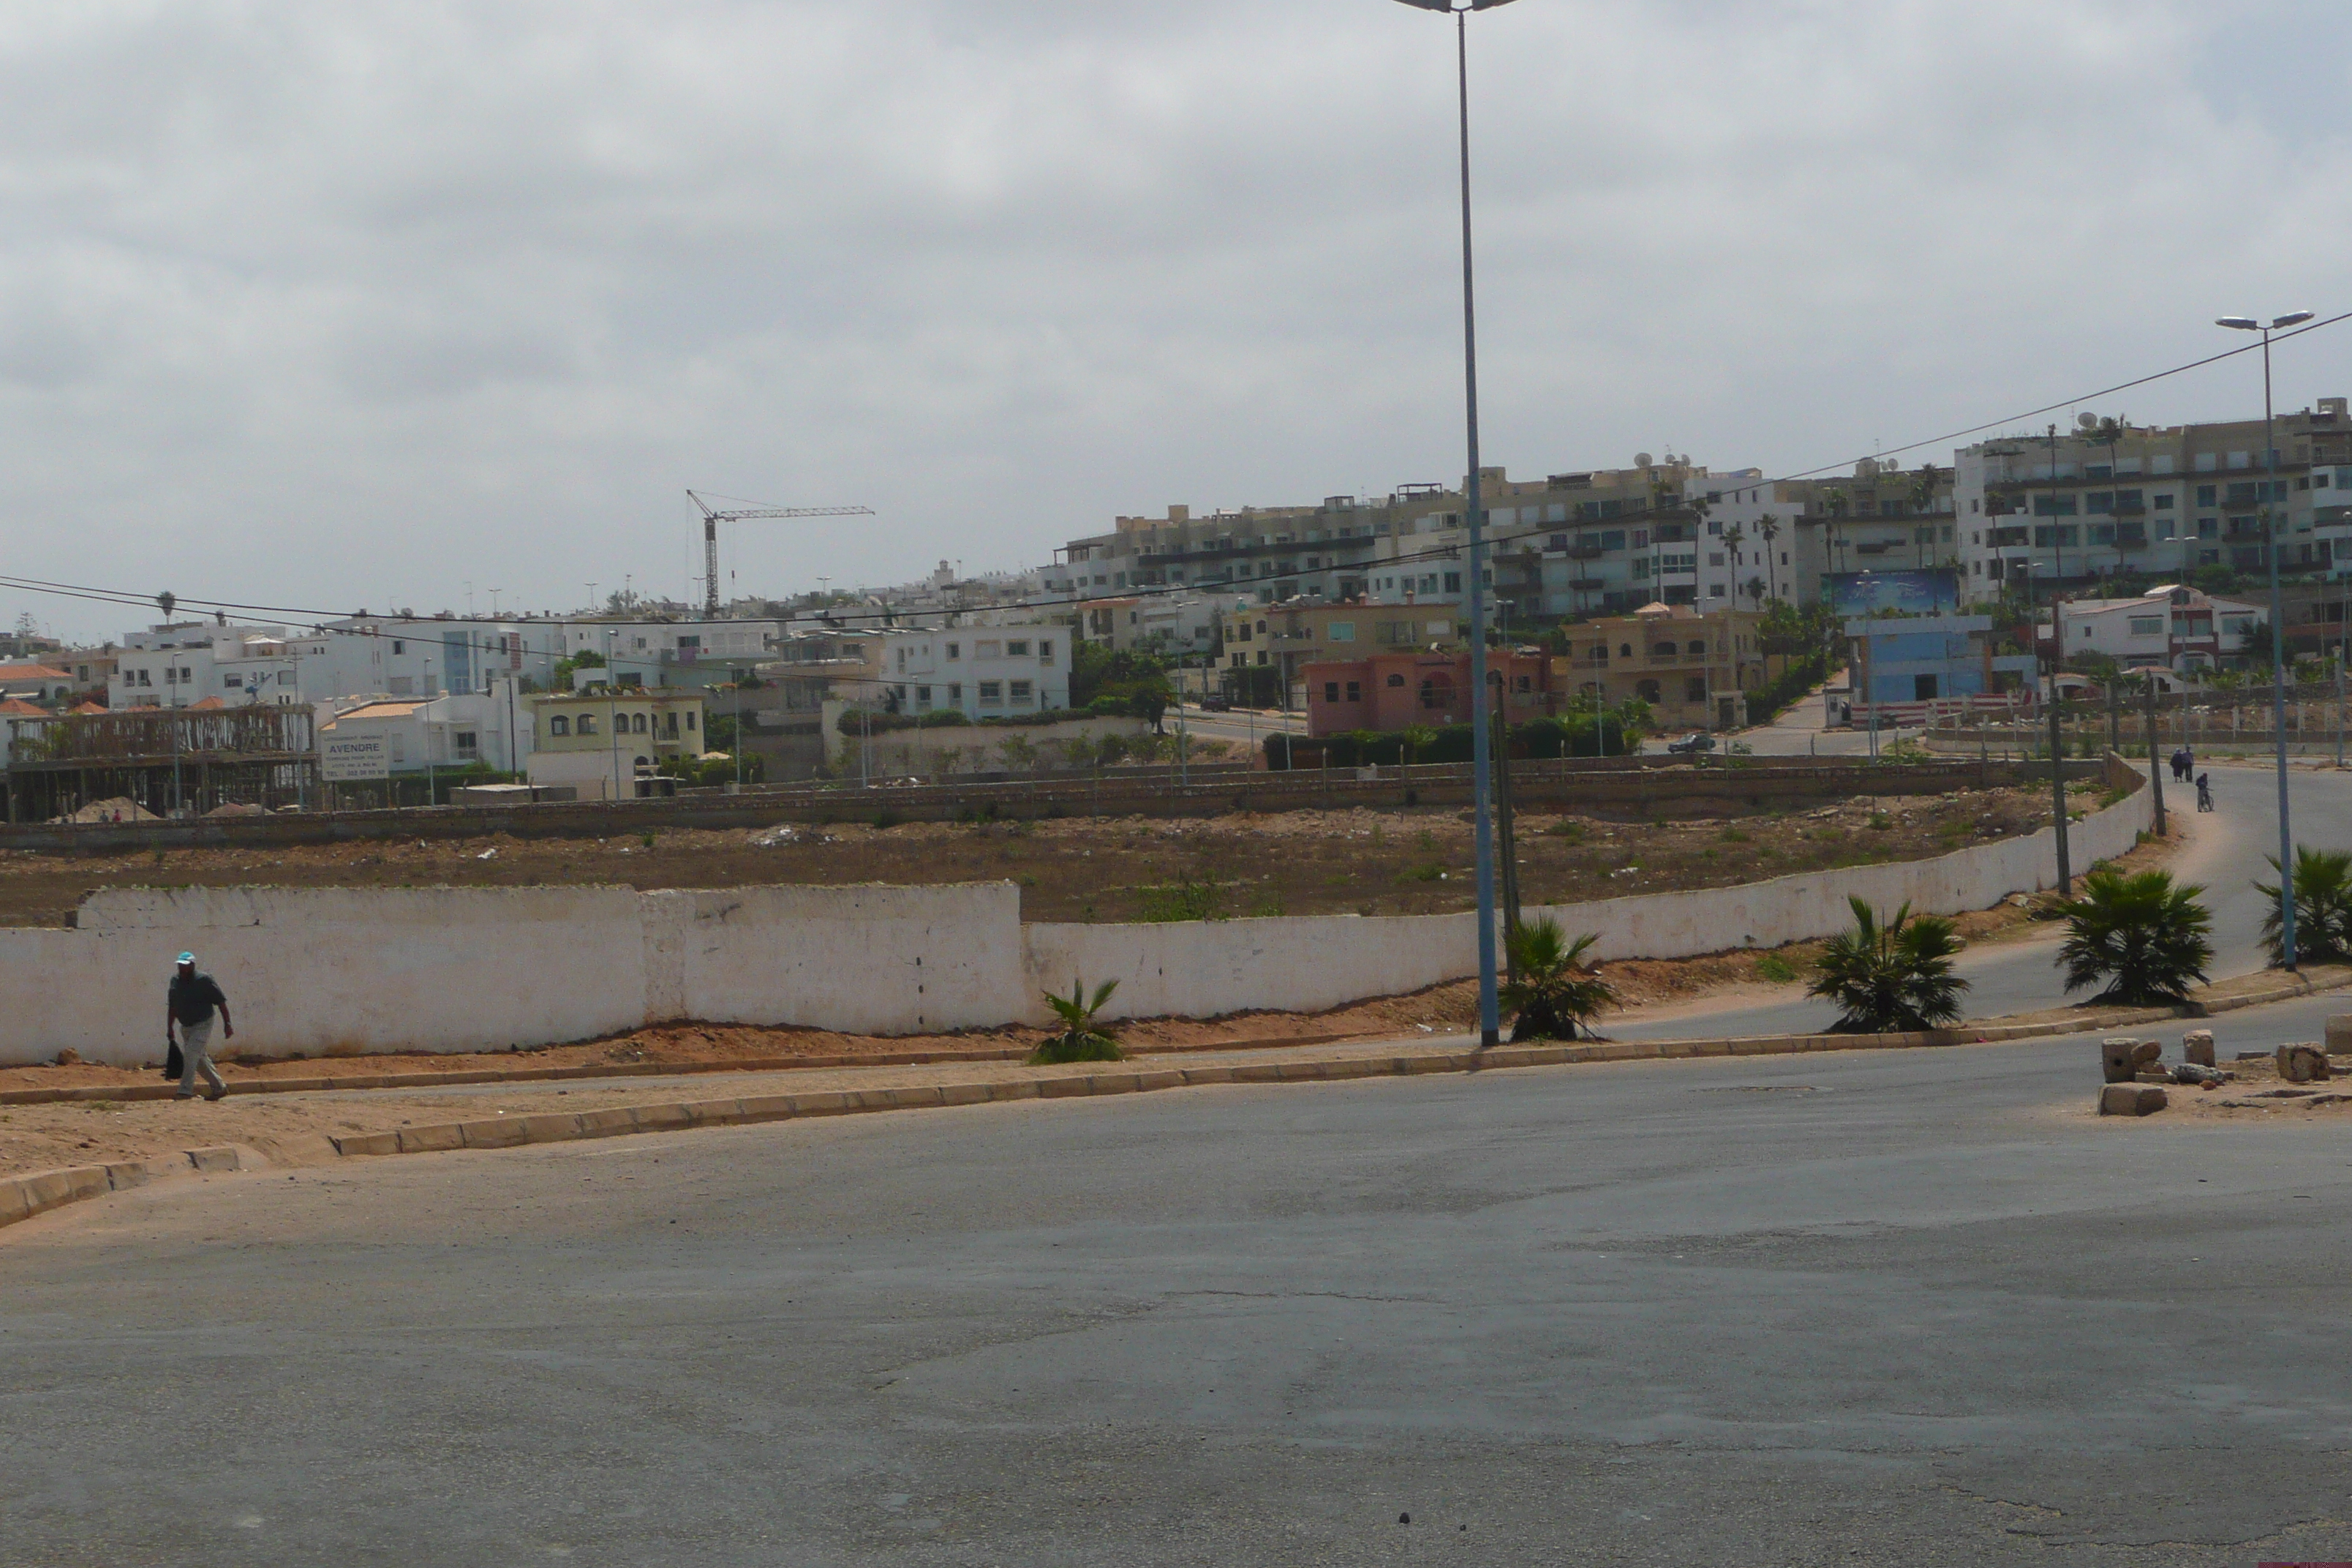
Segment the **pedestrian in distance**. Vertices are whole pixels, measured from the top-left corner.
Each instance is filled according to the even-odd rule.
[[[209,1056],[216,1010],[224,1040],[235,1037],[229,1005],[223,991],[212,976],[197,969],[193,952],[179,954],[167,995],[167,1045],[179,1048],[183,1063],[175,1100],[194,1099],[196,1076],[201,1072],[210,1089],[206,1098],[216,1100],[226,1096],[227,1086]],[[172,1033],[176,1024],[179,1038],[175,1041]]]
[[[2210,787],[2210,773],[2201,773],[2196,776],[2197,800],[2197,810],[2201,813],[2213,811],[2214,807]]]

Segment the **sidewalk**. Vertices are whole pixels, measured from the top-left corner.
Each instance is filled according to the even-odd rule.
[[[1468,1037],[1344,1041],[1139,1056],[1124,1063],[1046,1067],[990,1060],[773,1070],[653,1078],[485,1083],[386,1090],[352,1089],[234,1097],[220,1102],[67,1100],[0,1111],[0,1226],[65,1204],[178,1174],[326,1163],[348,1158],[486,1149],[808,1117],[1227,1085],[1314,1081],[1718,1056],[1946,1047],[2105,1030],[2180,1018],[2179,1009],[2066,1009],[1917,1034],[1807,1036],[1503,1046],[1481,1052]],[[2204,1012],[2219,1013],[2352,984],[2352,967],[2336,966],[2292,978],[2260,973],[2221,984],[2200,995]]]

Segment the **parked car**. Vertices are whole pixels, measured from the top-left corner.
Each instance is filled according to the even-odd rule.
[[[1716,744],[1715,736],[1705,732],[1691,732],[1680,740],[1670,742],[1665,750],[1671,754],[1696,754],[1714,751]]]
[[[1231,711],[1233,705],[1231,698],[1221,694],[1204,694],[1201,700],[1199,706],[1202,711]]]

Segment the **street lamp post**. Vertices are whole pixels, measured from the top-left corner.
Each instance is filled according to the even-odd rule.
[[[2298,969],[2285,731],[2285,670],[2284,654],[2284,624],[2279,571],[2277,454],[2273,433],[2271,334],[2310,320],[2314,312],[2304,310],[2275,317],[2266,325],[2253,318],[2239,316],[2218,318],[2216,325],[2262,333],[2264,400],[2265,470],[2263,520],[2269,581],[2273,665],[2273,719],[2278,813],[2282,962],[2290,973]]]
[[[1467,462],[1465,501],[1468,539],[1467,587],[1471,604],[1471,710],[1475,843],[1479,1023],[1482,1047],[1500,1043],[1499,1004],[1496,981],[1496,896],[1487,669],[1484,524],[1479,454],[1466,50],[1466,14],[1510,3],[1507,0],[1401,0],[1404,4],[1453,16],[1457,27],[1457,73]]]

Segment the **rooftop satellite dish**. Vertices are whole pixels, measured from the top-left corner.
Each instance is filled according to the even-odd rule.
[[[2095,429],[2100,422],[2096,414],[2085,412],[2078,414],[2076,421],[2078,428],[2084,430]]]
[[[1646,468],[1653,466],[1653,455],[1645,451],[1635,454],[1634,464],[1635,468]]]

